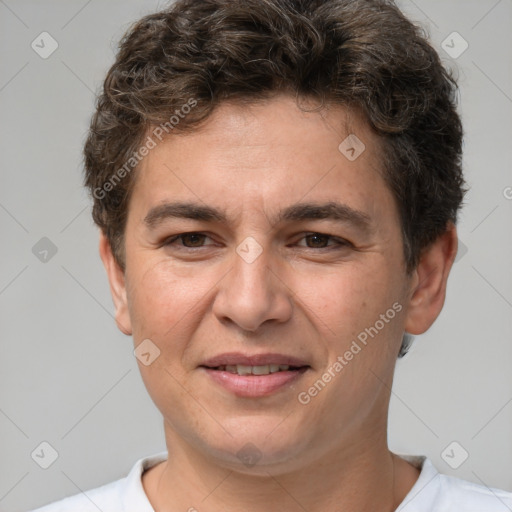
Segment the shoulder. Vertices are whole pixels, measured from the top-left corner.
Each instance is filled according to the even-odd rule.
[[[101,510],[107,512],[118,512],[132,510],[139,512],[154,512],[143,488],[141,476],[144,472],[167,458],[167,452],[161,452],[141,459],[136,462],[127,476],[99,487],[76,494],[36,509],[30,512],[97,512]]]
[[[419,478],[396,512],[451,512],[455,511],[460,512],[510,512],[512,508],[512,493],[502,490],[482,485],[439,473],[429,459],[423,456],[400,456],[421,470]]]
[[[69,512],[73,511],[88,512],[98,512],[98,509],[103,510],[121,510],[122,502],[122,492],[124,485],[125,479],[121,479],[100,487],[78,494],[60,500],[32,511],[33,512]]]
[[[458,510],[462,510],[470,512],[478,512],[482,511],[491,512],[510,512],[512,509],[512,493],[502,490],[474,483],[457,478],[445,475],[439,475],[439,511],[452,510],[455,503],[459,506]]]

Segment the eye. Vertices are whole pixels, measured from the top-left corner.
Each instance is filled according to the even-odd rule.
[[[295,245],[311,249],[333,249],[345,247],[354,247],[349,241],[327,234],[315,232],[306,234],[298,241],[303,243],[298,243]],[[204,233],[196,232],[188,232],[173,236],[165,241],[163,245],[168,246],[172,246],[178,249],[196,249],[216,244],[206,244],[205,241],[210,238]]]
[[[175,246],[189,248],[197,248],[204,247],[204,241],[210,237],[202,233],[194,232],[184,233],[172,237],[163,243],[167,246]],[[181,241],[181,244],[176,244],[177,241]]]
[[[301,240],[306,240],[306,248],[321,249],[327,249],[331,248],[352,246],[352,244],[346,240],[335,237],[331,235],[320,233],[309,233],[304,236]],[[332,244],[328,246],[329,242],[335,242]],[[304,245],[298,244],[297,245],[304,247]]]

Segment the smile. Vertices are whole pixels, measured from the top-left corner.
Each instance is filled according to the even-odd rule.
[[[295,371],[300,369],[297,367],[292,367],[288,365],[281,365],[275,364],[251,366],[238,364],[240,365],[224,365],[217,367],[211,369],[219,371],[225,371],[233,374],[237,374],[241,376],[252,375],[267,375],[279,372],[288,371]]]
[[[290,355],[272,353],[258,354],[246,354],[238,352],[232,352],[217,355],[204,361],[199,367],[213,384],[238,397],[251,398],[259,398],[272,395],[292,389],[296,383],[311,367],[306,360]]]

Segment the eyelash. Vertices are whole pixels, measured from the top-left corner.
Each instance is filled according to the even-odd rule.
[[[353,244],[346,240],[328,234],[317,232],[308,232],[299,240],[303,240],[309,237],[315,236],[328,238],[327,243],[332,240],[337,244],[324,247],[314,247],[300,246],[308,249],[312,249],[327,250],[340,249],[344,247],[354,247]],[[162,244],[165,246],[171,246],[175,244],[175,242],[181,239],[182,243],[184,236],[193,235],[203,236],[209,238],[207,235],[201,232],[187,232],[171,237]],[[200,249],[208,246],[188,247],[180,244],[179,249],[189,250]]]

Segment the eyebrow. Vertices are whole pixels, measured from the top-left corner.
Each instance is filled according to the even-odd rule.
[[[317,203],[313,202],[299,203],[289,206],[280,211],[271,221],[272,226],[276,223],[311,220],[333,220],[351,224],[364,231],[370,231],[372,223],[369,215],[346,205],[333,201],[323,203]],[[176,218],[188,219],[206,222],[213,222],[228,223],[228,218],[224,211],[210,206],[192,202],[167,202],[151,208],[144,219],[144,224],[150,228],[154,228],[169,219]]]

